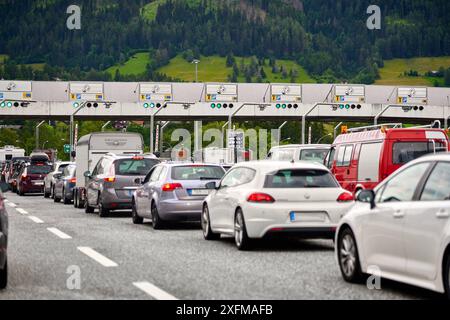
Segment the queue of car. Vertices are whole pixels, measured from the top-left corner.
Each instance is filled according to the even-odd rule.
[[[257,239],[279,236],[291,236],[310,239],[330,239],[335,242],[336,258],[343,277],[348,282],[358,282],[369,274],[381,272],[381,276],[450,295],[450,163],[449,140],[445,130],[429,128],[400,128],[396,125],[355,129],[343,132],[332,145],[295,145],[272,148],[267,160],[242,162],[230,167],[222,164],[162,161],[153,155],[143,154],[142,138],[132,134],[94,134],[82,138],[75,163],[59,163],[52,166],[35,158],[20,163],[16,188],[20,194],[39,190],[48,196],[48,185],[53,186],[50,194],[56,202],[73,203],[87,213],[98,211],[100,217],[105,217],[117,210],[130,210],[133,224],[141,224],[148,218],[156,230],[168,227],[172,221],[200,221],[205,241],[219,240],[222,235],[232,236],[238,250],[250,250]],[[3,262],[0,255],[0,271]]]

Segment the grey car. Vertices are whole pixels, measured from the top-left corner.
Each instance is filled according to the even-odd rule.
[[[135,191],[133,198],[132,218],[134,224],[142,224],[145,218],[152,219],[152,224],[154,229],[160,229],[165,226],[165,222],[172,221],[201,221],[202,203],[210,191],[205,187],[208,182],[221,180],[226,171],[220,165],[208,164],[166,163],[157,166],[146,176],[142,186]]]
[[[107,154],[100,159],[92,173],[88,172],[83,173],[87,180],[86,187],[86,198],[85,209],[86,213],[93,213],[96,207],[98,208],[100,217],[106,217],[112,210],[124,210],[132,208],[132,196],[135,190],[140,186],[145,177],[152,168],[161,162],[153,155],[123,155]]]
[[[54,202],[59,202],[63,201],[64,204],[70,204],[73,200],[73,190],[76,184],[76,165],[72,165],[65,167],[62,173],[58,173],[54,175],[55,182],[54,183]]]
[[[7,256],[8,232],[8,218],[4,203],[4,198],[1,190],[0,192],[0,289],[6,288],[8,279]],[[7,190],[7,184],[1,184],[1,188],[3,191]]]

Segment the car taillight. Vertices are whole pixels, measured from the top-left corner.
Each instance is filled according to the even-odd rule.
[[[104,178],[105,183],[106,182],[110,182],[111,183],[115,182],[116,178],[114,177],[106,177],[108,178]]]
[[[274,203],[275,201],[275,199],[271,196],[267,194],[261,193],[252,193],[247,199],[248,202],[265,203]]]
[[[26,181],[27,179],[27,175],[25,174],[24,173],[21,177],[21,181]]]
[[[353,194],[348,192],[345,192],[341,194],[337,199],[338,202],[348,202],[353,201],[355,200]]]
[[[76,183],[76,178],[71,178],[70,181],[70,183]]]
[[[182,185],[179,183],[168,183],[163,185],[162,190],[164,192],[168,192],[173,191],[177,189],[182,189]]]

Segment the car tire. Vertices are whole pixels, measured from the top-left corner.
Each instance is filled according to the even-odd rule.
[[[339,235],[337,246],[338,258],[339,266],[343,277],[345,281],[352,283],[361,283],[364,278],[361,268],[357,245],[354,234],[350,228],[345,228]]]
[[[209,210],[207,205],[204,205],[202,212],[201,221],[202,228],[203,234],[205,240],[219,240],[222,234],[218,233],[214,233],[211,228]]]
[[[134,199],[133,198],[132,205],[132,218],[133,224],[139,225],[144,223],[144,219],[138,215],[137,210],[136,208]]]
[[[86,198],[85,205],[85,212],[86,214],[90,214],[94,213],[94,207],[89,206],[89,203],[87,199]]]
[[[76,194],[75,190],[73,190],[73,204],[74,208],[79,208],[78,204],[78,200],[77,193]]]
[[[66,197],[66,194],[64,188],[63,191],[63,202],[66,206],[67,205],[71,204],[71,200]]]
[[[6,259],[4,268],[1,270],[0,271],[0,290],[6,288],[8,283],[8,266],[7,261]]]
[[[18,189],[18,195],[22,197],[22,196],[26,195],[25,194],[22,189]]]
[[[48,192],[47,191],[44,186],[44,198],[48,199],[49,197],[50,199],[50,193]]]
[[[164,228],[165,224],[163,220],[161,218],[158,211],[156,204],[153,202],[152,201],[151,208],[152,222],[152,226],[154,230],[160,230]]]
[[[108,216],[110,212],[110,210],[106,209],[103,204],[102,198],[103,197],[99,196],[99,201],[98,205],[99,217],[104,218]]]
[[[53,199],[54,199],[54,187],[51,183],[50,188],[50,198]]]
[[[450,252],[447,253],[446,262],[444,268],[444,278],[443,276],[444,282],[444,286],[447,297],[447,299],[449,299],[450,301]]]
[[[234,237],[235,243],[239,251],[246,251],[251,249],[252,247],[252,242],[250,238],[248,236],[246,227],[245,222],[244,215],[241,209],[237,209],[235,217]]]

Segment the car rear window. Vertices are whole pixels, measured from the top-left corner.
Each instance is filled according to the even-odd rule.
[[[436,141],[435,145],[431,142],[398,142],[393,144],[393,164],[405,164],[418,158],[422,156],[430,153],[434,153],[434,149],[436,147],[436,152],[446,152],[446,146],[442,143]]]
[[[197,166],[194,165],[190,166],[181,166],[173,167],[171,172],[171,176],[172,180],[220,180],[224,175],[224,171],[221,167],[217,166]]]
[[[146,176],[154,166],[160,163],[160,161],[156,159],[151,159],[131,158],[129,159],[123,159],[115,161],[115,174],[125,176]]]
[[[46,165],[32,165],[27,168],[27,174],[47,174],[51,172],[52,170],[52,166]]]
[[[329,151],[329,149],[307,149],[301,151],[299,160],[323,163],[323,162],[327,155]]]
[[[264,188],[335,188],[340,187],[336,181],[329,172],[322,170],[288,169],[286,170],[281,170],[274,173],[266,176]]]

